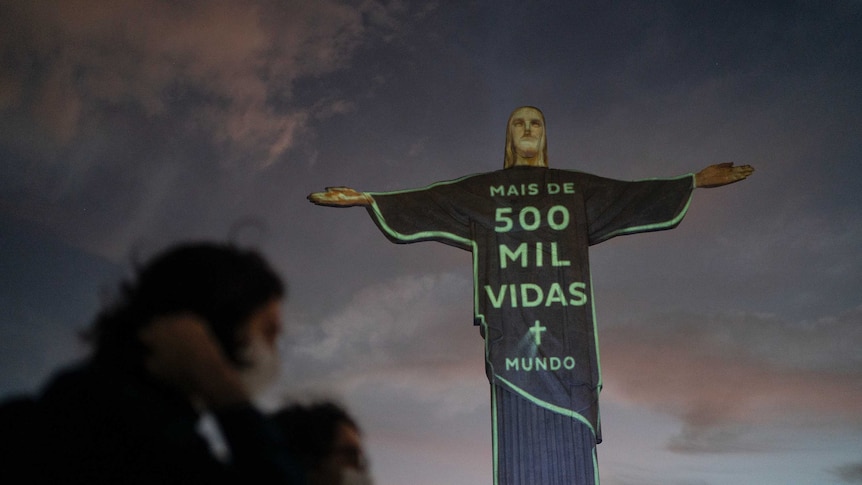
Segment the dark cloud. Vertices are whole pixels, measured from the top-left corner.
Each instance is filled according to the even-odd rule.
[[[294,136],[305,127],[312,106],[324,112],[336,110],[342,99],[314,105],[292,99],[292,84],[299,78],[326,74],[347,67],[354,51],[383,30],[398,29],[397,8],[373,2],[351,5],[339,2],[211,2],[204,4],[181,4],[161,2],[70,2],[19,3],[11,12],[4,40],[5,71],[1,81],[6,93],[3,106],[14,109],[22,120],[29,120],[48,138],[63,145],[84,133],[85,128],[107,122],[111,112],[122,111],[151,120],[184,115],[183,120],[173,120],[180,129],[209,131],[215,144],[236,154],[252,151],[257,165],[272,163],[294,144]]]
[[[856,463],[838,467],[834,472],[837,477],[841,479],[843,483],[862,483],[862,463]]]
[[[188,228],[201,235],[225,234],[224,222],[261,212],[257,200],[225,200],[222,194],[250,193],[248,187],[273,178],[271,166],[285,163],[287,153],[299,147],[310,150],[311,122],[351,112],[353,102],[334,91],[314,98],[295,96],[294,87],[299,81],[326,76],[349,68],[357,51],[397,36],[410,9],[397,2],[212,2],[204,4],[180,4],[168,2],[69,2],[9,3],[0,39],[0,159],[4,172],[0,210],[38,223],[74,244],[118,259],[145,234],[167,234],[160,243],[176,238]]]

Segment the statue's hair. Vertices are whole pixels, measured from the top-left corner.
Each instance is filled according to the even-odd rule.
[[[514,141],[511,136],[511,126],[512,120],[516,112],[524,108],[528,108],[536,110],[540,114],[542,121],[544,127],[545,121],[544,115],[540,109],[533,106],[521,106],[512,111],[508,119],[506,126],[506,139],[504,157],[504,168],[509,168],[514,166],[517,157],[514,146]],[[543,130],[542,141],[542,153],[544,161],[547,166],[548,160],[546,130]]]

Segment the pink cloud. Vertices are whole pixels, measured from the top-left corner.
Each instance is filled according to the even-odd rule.
[[[251,152],[268,165],[294,145],[295,135],[304,128],[313,109],[336,114],[350,103],[337,98],[321,104],[294,101],[291,87],[297,79],[325,74],[347,67],[355,50],[369,40],[374,22],[391,30],[398,27],[393,13],[399,10],[398,4],[362,3],[358,5],[336,1],[294,2],[220,1],[188,4],[172,2],[120,0],[114,1],[71,0],[27,3],[12,10],[13,22],[20,27],[0,35],[6,54],[10,53],[26,67],[16,74],[4,74],[1,84],[7,88],[0,108],[23,104],[37,123],[55,140],[65,144],[77,134],[85,120],[95,120],[110,106],[134,106],[152,118],[176,113],[176,105],[187,103],[183,91],[207,99],[187,125],[210,132],[221,147],[247,156]],[[280,99],[280,107],[272,106],[272,98]]]
[[[727,427],[767,424],[790,419],[799,424],[831,423],[836,420],[859,424],[862,420],[862,377],[858,344],[861,339],[862,308],[856,308],[839,316],[810,323],[791,324],[771,317],[750,315],[699,317],[688,315],[665,315],[606,329],[601,332],[603,373],[606,389],[613,388],[613,395],[640,406],[673,414],[684,421],[686,433],[693,436]]]

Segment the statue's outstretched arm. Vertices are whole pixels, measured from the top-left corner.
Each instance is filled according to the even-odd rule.
[[[695,187],[700,188],[710,188],[723,186],[743,180],[750,176],[754,172],[754,168],[749,165],[734,166],[732,162],[710,165],[699,172],[695,176]]]
[[[360,192],[348,187],[338,186],[340,187],[327,187],[326,191],[311,193],[306,198],[313,203],[318,205],[342,207],[355,206],[367,206],[372,204],[373,200],[372,196],[366,193]]]

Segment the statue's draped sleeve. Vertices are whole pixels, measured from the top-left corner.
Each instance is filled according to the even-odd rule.
[[[607,240],[615,236],[668,229],[672,229],[680,223],[688,208],[694,183],[693,175],[689,174],[678,178],[662,179],[653,179],[638,181],[621,181],[595,176],[589,176],[584,191],[584,201],[589,234],[589,244],[593,245]]]
[[[433,240],[441,242],[471,251],[471,226],[475,218],[470,216],[475,205],[470,199],[479,199],[479,194],[473,195],[458,183],[474,176],[468,176],[456,180],[440,182],[422,188],[389,192],[369,192],[374,201],[367,209],[372,218],[384,234],[392,241],[398,243],[408,243]]]

